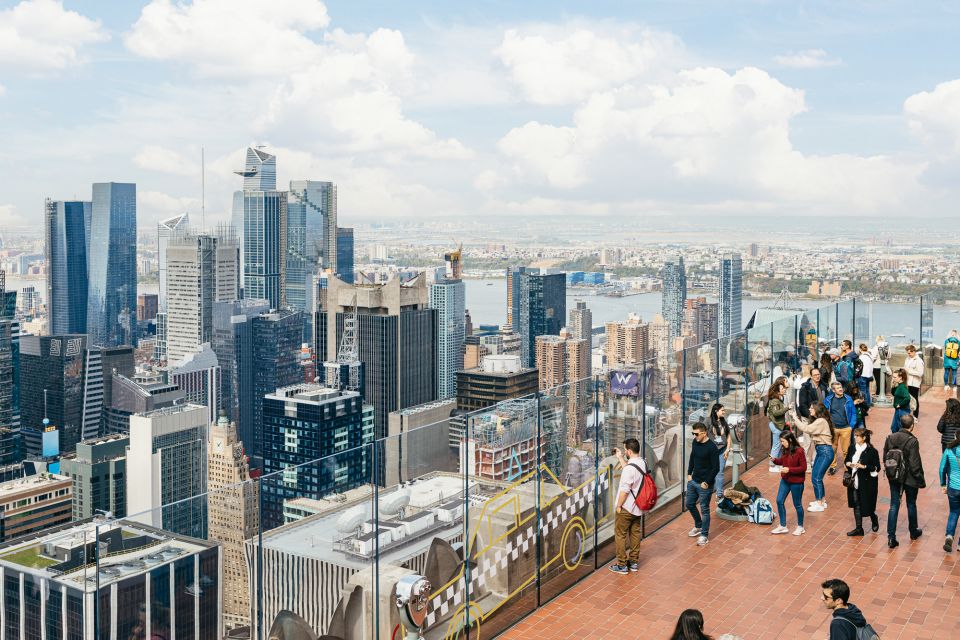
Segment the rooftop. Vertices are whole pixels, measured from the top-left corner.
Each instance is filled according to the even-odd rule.
[[[70,482],[70,477],[47,473],[28,476],[0,484],[0,501],[27,491],[32,491],[65,482]]]

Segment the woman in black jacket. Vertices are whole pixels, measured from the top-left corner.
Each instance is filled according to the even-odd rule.
[[[847,449],[845,463],[848,471],[852,476],[851,485],[847,487],[848,506],[854,510],[855,528],[846,534],[848,536],[863,536],[862,516],[870,516],[873,533],[879,531],[879,523],[876,511],[880,465],[880,455],[870,442],[871,430],[857,427],[854,431],[854,446]]]
[[[955,398],[947,398],[945,410],[937,425],[937,429],[941,434],[941,442],[942,452],[946,451],[949,445],[956,437],[960,436],[960,402]]]

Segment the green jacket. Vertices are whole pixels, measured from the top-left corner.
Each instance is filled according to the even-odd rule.
[[[904,383],[900,383],[894,390],[894,409],[900,409],[909,410],[911,405],[911,397],[907,385]]]
[[[766,414],[779,430],[785,429],[785,415],[788,410],[781,399],[775,398],[770,400],[766,410]]]

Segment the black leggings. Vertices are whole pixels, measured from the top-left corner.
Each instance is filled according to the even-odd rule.
[[[915,399],[916,403],[916,409],[913,414],[915,418],[919,418],[919,407],[920,387],[908,386],[908,390],[911,396]]]

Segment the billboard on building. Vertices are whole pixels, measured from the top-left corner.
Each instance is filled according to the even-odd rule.
[[[635,371],[613,371],[610,375],[610,390],[613,395],[626,396],[639,396],[639,374]]]

